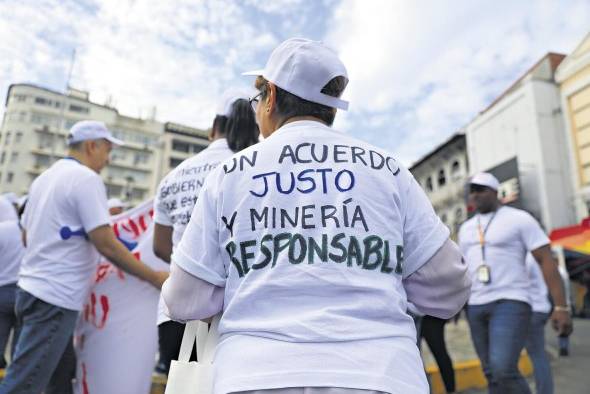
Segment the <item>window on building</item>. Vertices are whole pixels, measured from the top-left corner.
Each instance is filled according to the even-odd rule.
[[[192,144],[192,153],[198,153],[205,149],[207,147],[197,144]]]
[[[170,168],[174,168],[178,166],[183,161],[182,159],[174,158],[170,158],[169,162],[169,166]]]
[[[32,123],[41,125],[45,125],[49,127],[53,126],[57,127],[59,124],[59,119],[56,117],[51,116],[38,113],[32,113],[31,117],[31,121]]]
[[[174,140],[173,141],[172,146],[172,150],[188,153],[189,153],[190,149],[190,145],[188,143],[180,141]]]
[[[15,143],[20,143],[22,140],[23,133],[19,131],[15,135]]]
[[[88,107],[84,107],[79,105],[72,104],[69,106],[69,110],[73,112],[81,113],[85,114],[89,113],[89,109]]]
[[[50,163],[50,157],[45,155],[35,155],[34,158],[34,166],[37,168],[41,168],[48,167]]]
[[[5,136],[4,144],[5,146],[10,144],[11,136],[11,132],[7,132]]]
[[[441,169],[438,174],[438,179],[437,177],[438,182],[438,186],[444,186],[446,183],[446,175],[444,169]]]
[[[42,97],[35,97],[35,104],[41,105],[52,106],[53,102],[52,100]]]
[[[145,191],[142,191],[144,190],[133,188],[135,189],[132,189],[130,197],[133,200],[142,200],[144,199]]]
[[[23,122],[27,121],[26,120],[27,112],[25,111],[20,111],[18,114],[18,121]]]
[[[458,160],[457,160],[453,162],[451,166],[451,174],[456,175],[460,170],[460,164]]]
[[[12,183],[14,177],[14,173],[13,172],[9,172],[7,173],[7,177],[6,179],[7,183]]]
[[[137,152],[134,156],[134,165],[136,165],[148,163],[149,159],[149,155],[145,153]]]
[[[0,157],[0,164],[3,164],[5,160],[5,152],[3,152],[5,151],[1,152]]]
[[[51,147],[53,143],[53,138],[51,134],[38,134],[38,148],[43,149]]]
[[[12,152],[11,157],[11,163],[16,163],[18,160],[18,156],[19,156],[18,152]]]
[[[107,182],[106,184],[107,194],[109,197],[109,198],[113,197],[117,197],[121,196],[123,188],[121,186],[117,185],[110,184]]]
[[[426,180],[425,182],[425,186],[427,190],[428,191],[432,192],[433,190],[433,186],[432,177],[429,176]]]
[[[446,226],[447,222],[448,219],[446,214],[442,214],[441,216],[441,220]]]
[[[11,99],[17,102],[22,102],[26,101],[27,96],[23,94],[14,94]]]

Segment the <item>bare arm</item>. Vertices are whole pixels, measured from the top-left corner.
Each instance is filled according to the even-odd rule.
[[[467,272],[467,267],[462,261],[462,256],[456,244],[448,239],[432,258],[404,281],[404,287],[409,301],[422,313],[440,318],[447,319],[458,313],[468,300],[471,288],[471,281]]]
[[[154,230],[153,244],[153,248],[154,254],[165,262],[170,263],[172,253],[173,245],[172,241],[173,227],[155,223]]]
[[[143,280],[151,284],[156,288],[160,289],[168,274],[167,272],[154,271],[149,267],[135,258],[120,241],[118,241],[112,229],[109,225],[101,225],[88,233],[90,240],[101,254],[111,262],[126,272]]]
[[[552,255],[549,244],[536,249],[531,252],[535,259],[539,263],[550,294],[555,304],[555,309],[551,317],[553,327],[557,330],[560,335],[569,335],[572,331],[572,323],[569,311],[567,311],[568,305],[566,299],[564,287],[558,271],[558,265]]]

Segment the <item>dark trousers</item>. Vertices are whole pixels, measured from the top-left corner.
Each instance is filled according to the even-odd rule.
[[[446,320],[430,316],[424,316],[421,320],[419,335],[419,343],[421,338],[424,338],[430,349],[438,365],[445,388],[447,392],[455,392],[455,379],[453,365],[447,350],[444,337],[444,325],[446,324]]]
[[[185,328],[185,324],[173,321],[168,321],[158,325],[159,355],[159,360],[156,369],[159,372],[168,374],[172,360],[178,360],[179,353]],[[196,347],[193,347],[193,351],[191,355],[191,361],[196,361]]]
[[[518,360],[526,341],[532,312],[529,304],[520,301],[508,300],[499,300],[487,304],[479,305],[467,305],[467,315],[473,343],[488,381],[488,389],[490,394],[530,394],[530,388],[518,368]]]
[[[6,368],[6,361],[4,357],[6,347],[10,334],[11,330],[15,329],[16,319],[15,310],[15,297],[17,288],[16,283],[0,286],[0,364],[0,368]],[[12,344],[11,355],[14,353],[14,346],[17,335],[15,331]]]
[[[72,393],[72,380],[75,375],[76,363],[72,340],[72,336],[79,312],[52,305],[41,300],[17,287],[15,309],[19,333],[12,362],[8,366],[4,380],[0,383],[0,394],[28,394],[32,393],[59,394],[65,394]]]

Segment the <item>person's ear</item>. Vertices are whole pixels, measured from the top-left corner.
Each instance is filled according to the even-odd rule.
[[[267,96],[266,101],[264,104],[264,112],[266,112],[270,114],[274,112],[276,105],[276,93],[277,95],[276,87],[273,83],[269,82],[268,81],[267,90]]]

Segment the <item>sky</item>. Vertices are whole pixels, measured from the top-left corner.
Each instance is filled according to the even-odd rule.
[[[11,83],[31,83],[59,91],[65,91],[73,50],[76,54],[69,86],[90,91],[90,100],[102,104],[110,102],[124,115],[147,117],[156,106],[157,119],[202,128],[210,127],[218,100],[227,88],[250,88],[253,78],[241,76],[242,72],[263,67],[271,51],[281,42],[291,37],[302,37],[323,41],[338,52],[348,70],[350,82],[343,97],[351,102],[349,111],[339,111],[334,127],[391,152],[406,165],[410,165],[467,124],[547,52],[571,53],[590,30],[590,2],[586,0],[457,0],[451,1],[419,0],[105,0],[0,0],[0,97],[4,98]]]

